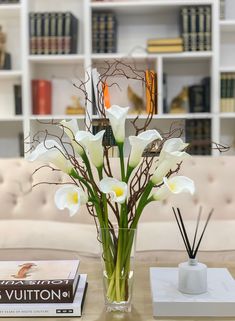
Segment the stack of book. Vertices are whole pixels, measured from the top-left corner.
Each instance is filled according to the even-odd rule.
[[[115,53],[117,50],[117,22],[115,14],[110,12],[93,12],[92,15],[92,49],[93,53]]]
[[[235,112],[235,73],[222,73],[220,83],[221,81],[220,88],[221,86],[221,91],[220,106],[221,112]]]
[[[211,44],[211,6],[187,6],[181,8],[180,14],[181,20],[181,30],[182,34],[184,51],[209,51],[212,49]]]
[[[209,119],[187,119],[185,123],[185,139],[189,144],[189,148],[188,150],[191,155],[211,155],[211,120]]]
[[[147,50],[149,53],[153,53],[172,52],[182,52],[183,50],[183,39],[179,37],[177,38],[173,38],[155,39],[151,39],[147,41]]]
[[[59,260],[45,261],[32,261],[28,262],[22,261],[0,261],[0,317],[36,317],[45,316],[49,317],[56,316],[81,316],[82,312],[82,308],[86,292],[87,284],[87,274],[79,274],[78,268],[79,264],[79,260]]]
[[[30,54],[73,54],[77,53],[78,31],[78,19],[70,12],[30,12],[29,15],[29,23],[30,41],[29,45],[30,49]]]
[[[39,79],[35,79],[37,80],[32,80],[32,98],[33,114],[40,115],[42,115],[51,114],[52,108],[52,88],[51,81]]]

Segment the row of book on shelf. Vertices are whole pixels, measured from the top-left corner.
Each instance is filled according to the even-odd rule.
[[[181,36],[173,38],[161,38],[149,39],[147,42],[147,51],[150,53],[177,52],[190,51],[207,51],[211,50],[211,6],[186,6],[181,8],[180,12],[180,16]]]
[[[0,317],[9,317],[13,316],[20,317],[37,317],[44,316],[49,317],[60,316],[81,316],[87,287],[87,274],[79,274],[79,260],[53,260],[45,261],[0,261]]]
[[[29,22],[30,44],[29,43],[30,50],[30,54],[73,54],[77,53],[78,45],[78,19],[70,12],[29,12]]]
[[[114,13],[110,12],[93,12],[92,15],[92,52],[95,53],[113,53],[117,52],[117,21],[116,16]]]
[[[220,82],[221,92],[220,104],[221,112],[235,112],[235,73],[221,73],[221,78]]]

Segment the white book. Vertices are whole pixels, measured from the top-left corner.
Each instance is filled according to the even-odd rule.
[[[153,305],[153,316],[170,317],[172,316],[177,317],[235,317],[235,283],[233,278],[227,269],[223,268],[207,268],[208,290],[205,294],[194,295],[184,294],[178,290],[178,268],[150,268],[150,281]]]
[[[73,316],[80,317],[82,314],[82,310],[83,304],[85,297],[87,285],[87,274],[80,274],[79,282],[77,288],[75,296],[73,303],[53,303],[49,304],[41,303],[35,304],[37,303],[31,304],[0,304],[0,318],[3,317],[52,317],[67,316],[65,317]]]

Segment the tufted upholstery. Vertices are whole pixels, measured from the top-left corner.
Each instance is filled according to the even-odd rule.
[[[71,250],[77,250],[91,254],[95,254],[99,251],[96,238],[96,231],[92,219],[88,214],[85,207],[74,217],[70,218],[67,212],[57,210],[54,204],[54,192],[57,186],[45,184],[36,187],[31,191],[31,185],[40,182],[69,182],[67,178],[57,171],[50,171],[43,169],[32,176],[33,171],[42,164],[30,163],[23,159],[0,159],[0,244],[1,248],[18,247],[32,247]],[[208,213],[211,208],[215,209],[213,219],[210,223],[201,249],[212,251],[235,250],[235,198],[233,186],[235,179],[235,172],[233,168],[235,161],[235,157],[222,157],[218,158],[204,157],[193,157],[183,162],[180,174],[193,178],[196,185],[196,194],[192,196],[184,194],[176,197],[172,197],[162,203],[153,203],[147,206],[142,216],[137,239],[137,247],[138,251],[166,250],[179,250],[183,248],[181,239],[171,209],[172,205],[180,207],[187,221],[188,228],[193,232],[199,205],[203,206],[204,214]]]

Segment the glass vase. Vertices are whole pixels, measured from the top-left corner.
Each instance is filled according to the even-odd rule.
[[[100,231],[101,257],[103,272],[103,282],[105,306],[107,312],[117,311],[124,312],[131,312],[132,293],[134,278],[134,262],[136,238],[136,229],[122,228],[101,228]]]

